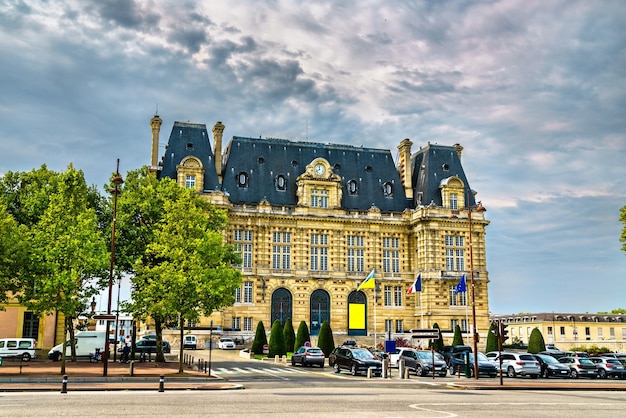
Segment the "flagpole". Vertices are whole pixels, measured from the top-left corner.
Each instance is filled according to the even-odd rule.
[[[376,310],[377,300],[376,302],[377,297],[376,293],[377,289],[376,290],[376,285],[375,283],[374,290],[374,322],[373,326],[374,332],[374,349],[377,349],[377,344],[376,327],[376,322],[377,318],[376,314]]]

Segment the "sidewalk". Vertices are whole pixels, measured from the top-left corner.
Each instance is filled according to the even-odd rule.
[[[109,362],[107,366],[107,377],[103,377],[103,363],[97,363],[81,360],[76,362],[66,362],[65,374],[67,379],[65,386],[67,391],[114,390],[160,390],[162,385],[163,390],[214,390],[239,389],[243,386],[226,382],[215,376],[209,376],[203,372],[195,370],[185,364],[183,373],[179,373],[179,362],[168,361],[164,363],[146,362],[134,362],[131,376],[131,365]],[[61,362],[56,362],[45,360],[40,360],[25,362],[5,360],[0,368],[0,392],[7,391],[62,391],[64,378],[61,372]]]

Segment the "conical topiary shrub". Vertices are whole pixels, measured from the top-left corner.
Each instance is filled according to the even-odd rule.
[[[283,330],[283,326],[279,320],[275,320],[272,326],[270,334],[269,347],[269,357],[280,356],[286,355],[286,351]]]
[[[255,337],[252,346],[251,351],[255,354],[263,354],[263,348],[267,343],[267,338],[263,322],[259,321],[256,328]]]
[[[333,333],[327,320],[322,323],[318,337],[318,346],[324,353],[327,358],[335,347]]]
[[[541,332],[538,328],[534,328],[531,333],[529,340],[528,347],[528,353],[536,354],[546,349],[545,345],[545,341]]]
[[[310,341],[310,338],[309,329],[305,321],[301,321],[299,325],[294,346],[294,350],[296,350],[300,347],[305,345],[305,343]]]
[[[452,345],[454,346],[459,345],[464,345],[461,329],[459,325],[458,324],[455,326],[454,333],[453,341]]]
[[[498,351],[498,339],[496,335],[495,336],[495,331],[492,324],[489,329],[487,337],[486,346],[486,352]]]
[[[287,319],[285,323],[284,330],[284,338],[286,350],[288,352],[292,352],[296,350],[294,350],[295,338],[295,334],[292,323],[291,319]]]

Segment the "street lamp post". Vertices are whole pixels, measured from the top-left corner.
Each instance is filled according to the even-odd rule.
[[[481,212],[487,211],[486,210],[479,201],[477,205],[471,205],[469,187],[467,193],[468,229],[469,227],[469,253],[470,275],[471,302],[472,314],[472,334],[474,358],[474,375],[475,379],[479,379],[478,355],[478,338],[479,336],[476,323],[475,289],[475,285],[473,263],[472,229],[471,213],[474,210]]]
[[[107,316],[111,316],[111,314],[113,279],[113,275],[115,256],[115,238],[116,226],[117,204],[117,197],[120,192],[119,186],[124,182],[119,172],[119,159],[117,159],[116,173],[112,180],[114,187],[109,191],[113,194],[114,206],[113,210],[111,243],[110,262],[109,280],[108,287],[108,293]],[[106,377],[108,372],[109,349],[110,349],[109,339],[110,319],[105,319],[105,350],[102,357],[103,365],[103,376]]]

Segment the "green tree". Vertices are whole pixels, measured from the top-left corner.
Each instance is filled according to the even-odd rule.
[[[434,322],[433,327],[433,329],[437,329],[439,338],[435,340],[430,340],[429,344],[429,348],[434,346],[434,350],[438,352],[442,352],[443,350],[444,345],[443,336],[438,324]]]
[[[273,322],[270,334],[269,347],[269,357],[280,356],[286,355],[286,351],[284,338],[283,327],[280,321],[278,319]]]
[[[293,327],[291,318],[290,318],[286,320],[284,328],[284,336],[286,351],[289,352],[293,352],[294,350],[295,338],[295,333]]]
[[[464,345],[463,339],[462,337],[462,333],[459,325],[457,324],[454,329],[454,335],[452,345]]]
[[[324,353],[327,358],[335,347],[334,339],[333,335],[332,330],[328,321],[323,321],[322,325],[319,332],[318,339],[318,346]]]
[[[233,304],[235,289],[241,285],[241,273],[232,266],[240,262],[239,256],[235,253],[234,248],[223,243],[223,232],[228,224],[224,213],[216,210],[190,190],[164,183],[163,187],[178,188],[175,198],[164,202],[162,215],[152,236],[154,240],[148,244],[142,257],[133,266],[136,273],[134,283],[142,283],[133,294],[132,306],[152,317],[169,318],[177,318],[182,342],[184,331],[184,323],[198,320],[201,315],[210,315],[214,310]],[[183,372],[183,350],[179,352],[179,372]],[[157,361],[165,361],[161,358],[157,352]]]
[[[498,351],[498,340],[493,327],[493,324],[491,324],[488,332],[486,344],[486,352]]]
[[[255,337],[251,349],[252,353],[260,355],[263,354],[263,348],[267,343],[267,337],[263,322],[259,321],[256,328]]]
[[[65,319],[64,328],[72,342],[74,334],[74,320],[85,311],[91,297],[99,292],[108,282],[107,268],[109,259],[106,243],[99,228],[98,218],[87,198],[87,189],[83,173],[70,166],[67,171],[59,175],[56,191],[49,197],[48,205],[31,229],[31,240],[32,244],[30,262],[21,279],[21,291],[18,297],[19,301],[38,315],[47,314],[55,311],[62,314]],[[63,373],[65,366],[65,350],[63,350],[63,360],[61,366]],[[72,346],[72,360],[75,360],[75,350]]]
[[[300,347],[305,345],[306,342],[310,341],[310,336],[308,327],[306,322],[305,321],[301,321],[298,328],[297,332],[296,337],[294,348],[296,350]]]
[[[29,243],[30,238],[28,228],[24,225],[19,225],[15,219],[7,210],[4,202],[0,202],[0,311],[5,309],[3,305],[7,303],[11,294],[15,294],[19,290],[18,279],[23,274],[23,266],[28,265],[30,244]]]
[[[545,343],[543,336],[540,330],[535,327],[531,332],[528,345],[528,352],[534,354],[541,352],[546,350]]]

